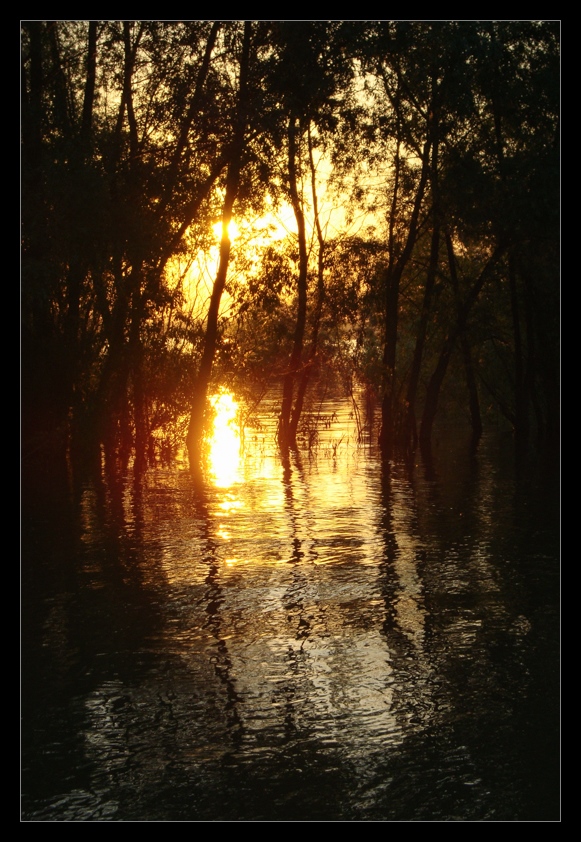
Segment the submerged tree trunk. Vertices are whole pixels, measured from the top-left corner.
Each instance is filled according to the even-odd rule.
[[[433,226],[428,267],[422,307],[407,390],[404,427],[402,431],[402,443],[405,451],[409,453],[413,451],[417,444],[417,426],[415,409],[421,368],[429,318],[438,269],[440,248],[441,214],[438,184],[438,138],[434,127],[434,138],[431,154],[431,182]]]
[[[527,353],[525,370],[523,375],[526,386],[526,393],[535,409],[538,443],[548,444],[552,447],[559,445],[560,437],[559,343],[555,338],[558,326],[548,318],[539,302],[539,296],[531,273],[523,266],[519,266],[519,273],[523,287]],[[558,257],[555,257],[555,266],[559,265]]]
[[[397,208],[398,171],[397,162],[400,155],[396,155],[396,179],[391,211],[390,230],[390,250],[389,263],[385,273],[385,336],[383,362],[385,383],[383,396],[379,442],[384,457],[389,457],[393,448],[395,433],[396,389],[396,357],[400,282],[405,269],[409,261],[418,235],[419,217],[429,172],[429,153],[431,142],[429,138],[424,145],[422,157],[422,168],[415,196],[405,244],[399,257],[395,261],[393,230]]]
[[[471,350],[466,331],[466,324],[460,334],[460,340],[469,399],[469,406],[472,430],[472,447],[476,448],[482,435],[482,425],[477,385],[473,367]],[[452,285],[459,319],[461,318],[461,305],[455,255],[451,235],[446,229],[446,244]]]
[[[208,390],[216,349],[218,333],[218,318],[221,299],[225,287],[231,248],[229,233],[229,225],[232,219],[234,203],[238,194],[243,148],[247,117],[248,75],[250,56],[250,44],[252,25],[251,21],[246,21],[240,66],[240,81],[232,156],[227,175],[225,196],[222,211],[222,231],[218,269],[212,291],[206,327],[202,357],[194,384],[190,410],[190,417],[186,442],[192,472],[196,472],[200,462]]]
[[[415,408],[424,349],[426,338],[428,322],[435,285],[439,255],[440,233],[440,226],[436,222],[432,234],[431,249],[421,314],[416,337],[416,341],[408,385],[406,401],[406,419],[403,434],[403,447],[408,452],[413,451],[417,444],[417,425]]]
[[[498,260],[505,250],[505,245],[499,243],[469,292],[465,300],[459,307],[455,323],[444,342],[437,365],[429,381],[420,429],[420,445],[424,451],[429,452],[431,445],[431,437],[437,411],[440,392],[456,342],[465,329],[466,323],[471,310],[477,299],[485,283],[490,276]]]
[[[301,365],[307,310],[307,276],[308,260],[304,214],[298,192],[297,167],[296,163],[297,151],[297,125],[298,119],[294,114],[289,117],[288,134],[288,151],[289,185],[292,205],[297,225],[299,253],[299,270],[297,280],[298,303],[293,345],[288,369],[284,377],[282,402],[278,426],[278,442],[281,449],[296,448],[296,424],[291,424],[291,418],[295,379]]]
[[[51,276],[40,268],[50,268],[50,239],[48,235],[47,191],[44,170],[46,159],[43,153],[43,127],[44,115],[43,100],[47,85],[45,66],[46,60],[43,39],[45,24],[39,21],[27,21],[22,24],[28,34],[30,55],[28,72],[23,63],[21,92],[22,136],[22,323],[21,391],[23,456],[36,451],[40,438],[46,436],[49,429],[56,429],[61,421],[55,404],[54,325],[51,311],[47,304],[51,295]]]
[[[309,351],[300,377],[295,404],[292,411],[290,426],[292,439],[296,441],[297,430],[302,412],[307,389],[313,365],[317,354],[318,338],[325,294],[324,271],[324,257],[325,243],[320,220],[316,184],[316,174],[313,153],[310,126],[308,132],[309,158],[313,207],[313,214],[318,246],[317,277],[317,295],[313,317],[312,332]]]
[[[190,418],[186,442],[191,466],[200,461],[201,447],[204,429],[207,395],[215,354],[218,334],[218,318],[221,299],[225,286],[231,246],[228,230],[228,226],[232,218],[232,208],[238,187],[238,177],[230,171],[222,213],[222,232],[218,270],[212,292],[207,320],[202,357],[194,384],[190,413]]]
[[[396,348],[397,338],[397,310],[399,294],[399,278],[394,288],[395,242],[395,225],[397,208],[399,196],[400,156],[400,148],[401,142],[398,137],[394,165],[394,182],[390,214],[388,241],[389,262],[384,276],[385,292],[385,325],[383,362],[384,374],[383,395],[381,413],[382,420],[379,438],[380,445],[384,454],[388,455],[391,450],[393,434],[393,404],[394,394],[393,381],[395,377]]]
[[[520,303],[517,288],[517,277],[514,256],[509,253],[508,260],[508,271],[514,342],[514,423],[515,445],[518,454],[526,451],[530,436],[529,409],[530,382],[526,376],[521,324]]]
[[[514,424],[515,444],[517,452],[525,451],[529,438],[529,405],[525,377],[525,370],[521,323],[520,304],[517,289],[517,278],[514,252],[512,248],[508,256],[508,274],[514,345]],[[510,208],[512,198],[508,183],[505,155],[505,145],[502,120],[498,90],[500,83],[498,79],[498,69],[495,65],[494,71],[495,88],[492,103],[498,169],[503,190],[504,199]],[[491,26],[494,41],[494,32]]]

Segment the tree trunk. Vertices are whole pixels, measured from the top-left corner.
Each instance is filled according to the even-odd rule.
[[[392,243],[390,249],[389,263],[385,275],[385,339],[383,361],[385,382],[382,406],[382,419],[379,442],[384,457],[389,457],[393,448],[395,431],[396,373],[396,359],[399,295],[399,289],[402,276],[411,256],[418,234],[419,216],[429,172],[429,155],[431,142],[429,137],[424,145],[422,159],[422,169],[415,196],[405,244],[401,254],[396,262]],[[394,224],[397,197],[396,193],[397,185],[396,179],[392,204],[390,227]]]
[[[238,192],[248,108],[248,76],[250,60],[250,45],[252,26],[251,21],[246,21],[240,65],[240,79],[232,157],[228,170],[225,196],[222,211],[222,233],[218,269],[212,292],[207,320],[202,357],[194,385],[191,404],[190,417],[186,442],[192,474],[198,474],[200,464],[208,389],[217,345],[219,308],[226,282],[231,246],[228,228],[232,219],[234,203]]]
[[[469,314],[479,295],[481,290],[491,274],[498,260],[507,247],[503,244],[499,244],[488,261],[459,309],[456,320],[443,345],[438,362],[429,382],[420,430],[420,444],[423,450],[429,452],[434,421],[436,417],[441,387],[457,340],[465,328]]]
[[[69,105],[69,100],[66,77],[60,59],[60,49],[58,39],[57,21],[48,21],[47,28],[52,64],[52,79],[54,87],[54,101],[56,122],[62,132],[64,137],[70,137],[72,133],[71,128],[71,117]]]
[[[408,385],[406,403],[406,420],[403,432],[403,444],[406,451],[411,453],[417,444],[417,427],[415,409],[424,348],[426,339],[428,322],[435,285],[439,257],[440,229],[439,223],[435,221],[432,235],[431,248],[421,313],[416,337],[416,341]]]
[[[183,121],[176,145],[168,170],[167,180],[158,213],[160,218],[166,209],[176,185],[181,157],[186,147],[190,127],[200,107],[203,88],[209,71],[211,56],[222,21],[214,21],[209,34],[204,54],[197,77],[194,92]]]
[[[291,417],[291,438],[296,441],[297,430],[312,369],[317,352],[318,338],[325,294],[324,273],[324,257],[325,243],[320,220],[316,184],[316,174],[313,156],[311,132],[309,125],[308,132],[309,160],[313,206],[313,213],[318,245],[317,278],[317,295],[313,317],[312,333],[309,351],[300,377],[297,395]]]
[[[40,179],[42,152],[42,125],[43,113],[42,100],[44,84],[43,73],[42,23],[38,21],[29,21],[25,24],[30,40],[30,71],[28,85],[25,76],[25,71],[23,66],[23,76],[21,88],[22,110],[23,166],[23,178],[28,176],[36,188],[40,187]]]
[[[306,324],[307,302],[307,277],[308,259],[304,216],[298,191],[296,163],[297,149],[297,126],[298,118],[294,115],[290,115],[288,127],[288,160],[291,201],[297,225],[299,253],[299,271],[297,280],[298,304],[292,352],[288,368],[283,381],[283,393],[278,428],[278,442],[283,451],[289,448],[296,449],[296,426],[291,425],[291,417],[295,378],[301,364],[304,335]]]
[[[471,351],[465,327],[460,334],[460,340],[469,397],[469,406],[472,430],[472,447],[476,448],[482,435],[482,425],[477,385],[473,367]],[[451,234],[446,229],[446,242],[450,272],[450,276],[457,308],[458,318],[461,318],[461,305],[456,263]]]
[[[217,345],[219,308],[226,280],[231,247],[231,243],[228,232],[228,226],[232,218],[232,209],[238,188],[238,174],[233,171],[234,164],[229,170],[226,193],[222,213],[222,234],[220,248],[219,264],[212,291],[206,327],[202,357],[194,384],[189,423],[186,442],[191,466],[199,462],[204,431],[207,394]]]
[[[28,32],[30,72],[27,76],[23,57],[21,95],[22,99],[22,232],[23,239],[22,260],[22,331],[21,386],[23,451],[26,456],[27,440],[34,441],[42,430],[52,422],[52,389],[49,382],[51,366],[48,350],[51,346],[52,322],[46,303],[50,293],[39,267],[48,266],[49,239],[47,235],[47,221],[44,209],[46,201],[44,188],[42,142],[43,113],[42,102],[45,83],[43,65],[43,24],[39,21],[29,21],[22,24]]]
[[[433,227],[424,295],[407,389],[404,426],[402,432],[402,442],[405,452],[412,453],[417,444],[417,427],[415,409],[418,388],[428,323],[438,269],[439,261],[441,222],[441,213],[438,177],[439,156],[438,127],[436,117],[437,109],[435,105],[435,97],[432,97],[432,111],[433,115],[432,130],[433,144],[432,142],[430,174],[432,203],[432,223]]]
[[[81,139],[84,150],[88,155],[90,151],[92,136],[93,110],[96,79],[97,32],[97,21],[89,21],[88,43],[87,54],[87,73],[84,92],[83,106],[81,126]]]

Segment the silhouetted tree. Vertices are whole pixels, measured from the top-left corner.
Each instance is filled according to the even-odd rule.
[[[481,390],[513,427],[518,450],[559,436],[559,141],[560,53],[558,22],[546,21],[175,21],[23,21],[22,26],[22,423],[24,456],[31,458],[40,448],[104,450],[144,466],[159,428],[189,415],[188,446],[192,462],[198,461],[208,389],[226,365],[258,381],[276,376],[283,382],[278,437],[282,449],[295,448],[307,386],[322,347],[379,393],[382,407],[380,441],[386,457],[398,446],[410,453],[419,437],[426,448],[448,389],[462,395],[476,442],[487,419]],[[297,233],[250,256],[229,241],[227,230],[232,214],[258,216],[284,201],[292,207]],[[316,175],[315,146],[325,155],[327,197],[333,180],[347,220],[358,211],[375,214],[374,230],[326,235],[319,203],[324,181]],[[215,219],[223,221],[219,263],[209,301],[188,299],[185,278],[197,255],[211,252]],[[232,293],[234,319],[221,313],[225,289]],[[244,267],[245,282],[235,283],[232,266]]]
[[[249,72],[252,29],[251,22],[245,21],[240,61],[238,98],[235,112],[233,116],[234,126],[221,219],[222,228],[218,269],[212,290],[204,337],[203,352],[194,384],[187,440],[190,463],[194,467],[199,464],[208,386],[216,350],[219,307],[226,282],[231,246],[229,227],[233,217],[233,208],[238,194],[248,116],[248,78]]]

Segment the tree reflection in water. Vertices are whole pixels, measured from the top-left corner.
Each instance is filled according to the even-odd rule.
[[[181,463],[133,478],[130,472],[86,483],[68,505],[68,534],[62,530],[63,512],[49,518],[32,512],[23,540],[23,813],[26,820],[536,820],[558,818],[558,528],[539,502],[548,486],[527,479],[526,491],[486,438],[476,457],[463,454],[457,442],[436,455],[428,477],[421,463],[383,462],[372,445],[360,446],[348,404],[336,399],[324,407],[338,422],[321,434],[316,450],[281,457],[276,447],[271,414],[265,404],[261,429],[247,436],[245,449],[229,476],[211,467],[196,484]]]

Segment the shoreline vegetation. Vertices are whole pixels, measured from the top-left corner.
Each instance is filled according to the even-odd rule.
[[[22,220],[21,343],[21,443],[24,463],[35,462],[45,452],[74,461],[131,460],[142,470],[186,440],[192,469],[199,463],[209,396],[222,387],[248,399],[277,383],[281,390],[277,438],[282,453],[298,449],[303,410],[315,385],[338,376],[348,392],[358,383],[379,408],[378,439],[386,460],[396,453],[429,455],[437,422],[455,412],[465,417],[476,450],[483,430],[500,416],[512,431],[517,457],[548,445],[558,451],[560,424],[560,24],[554,21],[64,21],[22,21],[21,150]]]

